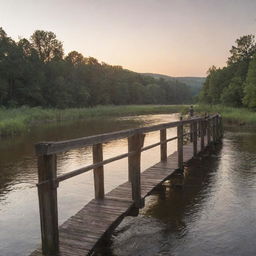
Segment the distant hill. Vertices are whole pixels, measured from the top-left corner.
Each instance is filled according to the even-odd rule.
[[[142,73],[142,75],[154,77],[154,78],[158,79],[162,78],[162,79],[175,81],[176,80],[189,86],[190,86],[194,96],[196,96],[199,92],[201,89],[206,78],[204,77],[174,77],[166,75],[150,73]]]

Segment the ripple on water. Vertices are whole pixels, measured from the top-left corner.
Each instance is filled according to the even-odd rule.
[[[146,205],[138,217],[129,217],[118,227],[117,231],[113,237],[112,250],[111,256],[159,256],[163,255],[178,256],[224,256],[228,255],[237,256],[245,255],[251,256],[255,255],[256,249],[255,237],[256,233],[256,171],[256,135],[251,133],[237,133],[233,132],[226,134],[223,145],[216,154],[206,157],[201,164],[195,165],[186,175],[183,189],[178,190],[168,189],[164,194],[164,198],[161,193],[147,198]]]
[[[144,255],[151,256],[156,255],[160,255],[161,249],[163,245],[164,237],[165,225],[160,221],[154,218],[150,217],[143,216],[135,217],[126,217],[116,230],[113,236],[113,254],[121,256]]]

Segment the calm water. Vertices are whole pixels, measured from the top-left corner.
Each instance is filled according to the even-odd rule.
[[[226,131],[222,146],[218,147],[214,155],[205,154],[203,161],[196,161],[193,166],[186,169],[183,189],[170,187],[167,183],[165,191],[147,198],[146,206],[140,213],[138,217],[127,217],[116,230],[110,241],[106,242],[108,248],[101,247],[96,255],[105,255],[128,256],[136,255],[141,256],[162,256],[166,255],[177,256],[224,256],[228,255],[241,256],[256,255],[256,245],[255,241],[256,233],[256,135],[253,131],[249,132],[236,129],[232,131]]]
[[[166,255],[177,256],[240,255],[256,255],[256,210],[256,133],[235,129],[225,131],[223,144],[217,148],[214,154],[205,154],[205,158],[201,161],[195,161],[194,165],[186,169],[183,189],[171,187],[169,183],[165,185],[165,192],[160,192],[147,198],[146,205],[138,217],[126,217],[110,239],[94,255],[119,256],[162,256]],[[146,125],[177,120],[177,115],[155,115],[133,118],[106,120],[94,120],[61,126],[47,125],[37,129],[25,136],[1,141],[0,148],[1,153],[0,166],[0,255],[26,255],[34,249],[40,241],[40,236],[37,195],[35,184],[37,179],[36,162],[33,151],[33,143],[44,140],[57,140],[76,137]],[[90,172],[62,183],[58,189],[60,222],[62,222],[77,211],[93,197],[93,180]],[[92,162],[90,147],[79,150],[73,150],[58,156],[58,173],[64,173]],[[122,160],[105,167],[107,191],[127,180],[127,160]],[[104,156],[109,157],[125,152],[127,148],[126,139],[104,145]],[[154,149],[142,154],[142,165],[143,169],[159,161],[159,149]],[[145,145],[156,142],[159,138],[159,133],[152,133],[146,137]],[[174,141],[168,148],[169,153],[175,150],[176,145]],[[168,136],[175,136],[176,130],[171,128]]]
[[[116,119],[95,119],[59,125],[46,124],[37,128],[25,135],[13,138],[2,139],[0,145],[0,256],[7,256],[26,255],[35,249],[40,242],[39,215],[36,185],[37,179],[37,174],[36,159],[34,153],[34,144],[40,141],[50,141],[74,138],[95,134],[131,128],[173,121],[177,121],[177,115],[173,114],[171,115],[153,115]],[[85,204],[92,199],[94,194],[92,173],[89,172],[61,183],[58,190],[59,212],[60,223],[77,212]],[[58,155],[58,173],[61,174],[86,165],[92,163],[91,147],[76,150],[72,150],[66,153]],[[107,192],[123,182],[127,181],[127,160],[123,159],[114,163],[107,165],[105,169],[105,186]],[[127,140],[120,140],[111,143],[105,144],[103,149],[105,158],[111,157],[119,154],[127,152]],[[142,154],[142,165],[143,169],[148,167],[159,161],[159,149],[154,149]],[[159,133],[151,133],[146,138],[145,145],[159,141]],[[175,142],[171,142],[169,149],[169,154],[175,150]],[[168,133],[172,137],[176,136],[176,129],[170,129]]]

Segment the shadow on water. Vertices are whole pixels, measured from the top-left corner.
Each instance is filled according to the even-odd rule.
[[[186,236],[188,230],[187,223],[198,217],[203,204],[207,199],[210,188],[214,186],[215,178],[215,174],[219,165],[219,161],[222,145],[218,145],[210,150],[207,150],[203,155],[192,161],[185,167],[183,178],[172,178],[146,198],[146,202],[145,206],[137,217],[126,217],[113,234],[111,239],[107,238],[95,252],[94,256],[106,255],[107,256],[125,256],[138,255],[142,256],[165,255],[170,255],[170,249],[173,239],[179,239]],[[184,185],[180,186],[181,182]]]
[[[40,245],[40,228],[37,193],[35,185],[37,181],[37,160],[34,151],[34,144],[40,141],[54,141],[70,139],[104,133],[173,121],[177,120],[177,114],[170,115],[151,115],[121,118],[93,118],[74,122],[56,123],[58,124],[48,123],[35,127],[27,133],[20,136],[16,136],[12,138],[1,138],[0,149],[0,255],[9,256],[14,256],[27,255]],[[94,194],[92,172],[89,172],[61,183],[58,189],[59,222],[60,224],[79,210],[93,198]],[[92,163],[92,152],[91,147],[87,147],[58,154],[58,175]],[[106,193],[127,180],[127,160],[124,159],[105,166],[105,189]],[[105,159],[127,152],[127,140],[119,140],[104,144],[103,149]],[[142,158],[142,166],[144,169],[158,161],[159,152],[157,150],[149,152],[150,156],[144,155]],[[144,142],[149,144],[159,139],[159,133],[150,133]],[[176,130],[170,129],[172,137],[176,132]],[[170,148],[175,147],[175,143]]]
[[[76,138],[107,132],[141,126],[144,124],[143,119],[139,120],[106,119],[102,118],[75,122],[60,123],[56,124],[47,123],[34,128],[28,133],[10,138],[2,138],[0,145],[0,243],[0,255],[11,256],[26,255],[39,244],[40,238],[37,193],[35,185],[37,181],[37,160],[34,151],[34,144],[40,141],[51,141]],[[71,151],[58,155],[58,174],[71,170],[75,166],[81,165],[87,163],[91,158],[91,149],[87,148]],[[62,197],[59,197],[61,211],[60,218],[60,223],[74,213],[68,206],[76,203],[74,192],[69,192],[80,185],[86,187],[86,183],[81,185],[73,179],[70,183],[60,187]],[[89,189],[86,189],[87,198],[91,197],[90,187],[88,184]],[[83,205],[83,200],[80,200],[80,204]],[[75,209],[81,206],[77,204]],[[61,203],[64,199],[65,204]],[[71,190],[65,191],[66,188]],[[77,192],[78,195],[83,196]]]
[[[144,125],[143,120],[128,120],[109,118],[107,119],[104,118],[100,119],[95,119],[72,122],[59,123],[55,124],[51,123],[45,124],[35,127],[28,133],[10,138],[2,138],[0,145],[1,158],[0,159],[0,198],[13,189],[13,185],[24,183],[31,186],[35,184],[37,179],[37,174],[35,171],[37,166],[34,150],[34,145],[40,141],[56,141],[76,138],[98,134],[103,132],[108,132],[140,126]]]
[[[168,184],[147,198],[145,208],[141,210],[138,217],[126,217],[115,231],[111,238],[106,240],[94,255],[115,256],[161,256],[165,255],[186,256],[227,256],[255,255],[256,247],[254,239],[256,235],[256,134],[252,131],[240,127],[226,129],[223,144],[214,154],[206,155],[201,161],[197,160],[186,169],[183,188],[175,188]],[[0,255],[9,256],[26,255],[36,247],[40,240],[37,194],[35,186],[37,178],[36,159],[34,153],[34,144],[39,141],[60,140],[88,136],[94,134],[131,128],[177,120],[177,115],[150,115],[136,118],[106,119],[91,120],[62,124],[45,124],[22,136],[1,140],[0,153]],[[59,218],[61,223],[76,212],[93,197],[93,179],[90,172],[69,180],[59,187]],[[58,174],[92,163],[91,148],[77,149],[58,155]],[[126,181],[127,177],[127,162],[120,161],[112,165],[107,165],[105,170],[106,186],[106,191],[110,191],[114,187]],[[122,140],[104,145],[104,156],[108,158],[127,151],[127,141]],[[159,148],[142,155],[142,170],[159,161]],[[146,137],[145,146],[159,141],[159,133],[152,133]],[[176,148],[176,144],[169,143],[169,155]],[[176,130],[170,129],[170,137],[175,136]]]
[[[202,161],[196,160],[186,169],[183,188],[166,185],[165,190],[159,191],[147,198],[145,208],[141,210],[138,217],[128,217],[124,219],[110,239],[94,255],[121,256],[161,256],[165,255],[182,256],[223,256],[230,255],[234,256],[249,255],[255,255],[256,247],[254,239],[256,235],[255,225],[256,221],[256,134],[239,127],[226,130],[222,146],[218,147],[214,154],[206,154]]]

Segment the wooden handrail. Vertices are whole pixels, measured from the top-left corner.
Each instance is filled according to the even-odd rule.
[[[117,161],[122,159],[133,155],[137,152],[134,151],[132,151],[128,153],[121,154],[117,156],[92,164],[85,167],[80,168],[58,176],[54,181],[53,183],[57,185],[55,186],[58,186],[58,183],[64,181],[68,179],[84,173],[97,168],[103,166],[112,162]],[[174,140],[178,138],[177,136],[176,136],[160,142],[149,145],[140,149],[139,151],[142,152],[151,149],[160,145]],[[37,184],[38,185],[44,184],[50,182],[52,182],[52,180],[46,180],[42,182]],[[190,134],[188,133],[186,134],[184,134],[184,136],[188,134]]]
[[[75,139],[56,142],[41,142],[35,145],[36,153],[38,155],[48,155],[55,154],[67,151],[73,149],[79,148],[96,144],[104,143],[119,139],[126,138],[138,134],[146,133],[179,126],[180,125],[184,125],[196,121],[204,120],[206,118],[201,117],[185,120],[167,123],[146,127],[131,129],[108,133],[97,135],[91,136]],[[210,117],[209,119],[213,118],[217,115]]]
[[[53,186],[58,186],[59,182],[61,182],[68,179],[84,173],[89,171],[103,166],[110,163],[133,155],[136,152],[128,152],[96,163],[80,168],[58,176],[55,180],[45,180],[36,184],[39,185],[44,184],[49,182],[55,185]],[[177,122],[167,123],[148,127],[144,127],[148,129],[147,130],[151,129],[155,129],[156,127],[165,127],[170,124],[187,124],[192,122],[196,124],[196,122],[200,122],[206,118],[194,118],[192,119],[179,121]],[[178,139],[178,136],[176,136],[147,146],[140,149],[140,153],[141,152],[151,149],[157,146],[165,144],[173,140]],[[137,130],[137,131],[143,128],[126,130],[117,132],[102,134],[107,135],[104,140],[109,136],[107,142],[118,139],[115,136],[121,133],[123,137],[123,132],[128,133],[126,132]],[[49,147],[49,145],[58,145],[59,148],[61,142],[45,142],[36,144],[36,153],[41,152],[42,151],[37,151],[39,146]],[[93,137],[97,141],[103,138],[102,135],[97,135],[95,136],[91,136],[83,138],[81,140],[87,143],[92,140]],[[79,140],[81,139],[79,139],[71,140],[65,141],[62,143],[72,143]],[[191,130],[190,132],[182,134],[182,138],[190,134],[191,134]],[[210,120],[212,119],[217,115],[214,115],[206,119]],[[90,139],[86,142],[85,138]],[[49,151],[52,152],[52,148],[51,150],[47,151],[49,154]],[[96,145],[90,143],[90,145]],[[173,127],[172,125],[168,128]],[[48,155],[47,153],[43,155]]]

